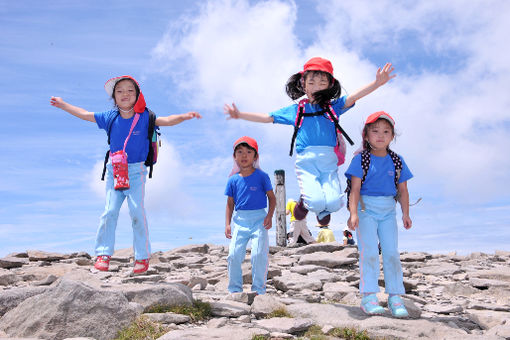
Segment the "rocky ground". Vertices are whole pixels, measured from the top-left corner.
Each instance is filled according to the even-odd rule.
[[[254,296],[250,291],[249,253],[244,266],[245,293],[227,294],[227,247],[207,244],[187,246],[153,254],[149,271],[145,275],[133,276],[131,272],[133,260],[131,250],[119,250],[112,258],[110,272],[99,272],[93,268],[93,260],[88,253],[59,254],[33,251],[12,254],[0,259],[0,339],[114,339],[119,331],[130,324],[153,305],[191,305],[195,299],[210,303],[213,315],[209,320],[195,322],[188,316],[171,313],[147,314],[149,318],[168,327],[168,332],[159,339],[286,339],[303,338],[303,333],[312,326],[320,328],[325,333],[334,328],[365,330],[371,339],[510,339],[510,251],[497,251],[493,254],[474,253],[464,256],[449,254],[401,253],[406,291],[404,301],[410,313],[409,319],[394,319],[389,312],[382,316],[368,317],[359,310],[357,251],[355,247],[330,242],[294,248],[271,248],[267,295]],[[274,310],[286,311],[289,316],[266,318]],[[379,298],[384,306],[387,296],[380,292]],[[324,336],[323,339],[340,339],[333,336]],[[381,275],[380,285],[383,292],[384,282]]]

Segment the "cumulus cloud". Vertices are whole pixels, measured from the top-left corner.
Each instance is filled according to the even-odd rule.
[[[505,197],[501,184],[509,181],[510,158],[505,148],[510,142],[508,109],[510,100],[506,92],[510,80],[508,50],[504,35],[510,31],[510,4],[504,1],[476,2],[452,2],[430,1],[412,5],[387,1],[376,2],[340,1],[316,3],[319,21],[308,30],[316,32],[316,38],[305,47],[294,33],[299,11],[305,11],[306,7],[300,2],[284,1],[251,2],[250,1],[208,1],[196,16],[183,18],[172,25],[153,51],[153,68],[164,72],[181,91],[187,93],[189,101],[209,110],[216,121],[210,125],[210,130],[221,129],[221,138],[229,141],[246,132],[261,138],[266,154],[260,154],[270,168],[284,168],[292,172],[292,164],[287,155],[291,132],[288,127],[239,122],[223,123],[220,103],[234,101],[244,110],[268,112],[291,103],[284,93],[284,85],[289,76],[299,70],[306,59],[319,55],[332,60],[336,75],[349,93],[373,80],[377,69],[384,62],[373,56],[380,52],[397,60],[397,79],[359,102],[343,119],[346,128],[359,144],[362,122],[371,112],[382,109],[394,114],[400,134],[394,149],[403,154],[416,176],[412,184],[420,196],[437,195],[465,202],[488,202]],[[405,49],[413,46],[414,52]]]

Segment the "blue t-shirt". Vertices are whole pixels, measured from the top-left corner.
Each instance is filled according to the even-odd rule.
[[[397,192],[394,182],[395,174],[395,168],[392,160],[389,154],[383,157],[375,156],[371,154],[370,157],[370,166],[366,178],[361,187],[360,194],[362,195],[375,196],[395,196]],[[363,172],[361,164],[361,154],[357,154],[352,160],[345,174],[345,175],[349,180],[353,176],[361,178],[363,177]],[[403,158],[399,155],[402,162],[402,169],[399,179],[399,183],[405,182],[413,177]]]
[[[272,190],[272,185],[268,175],[260,169],[256,169],[250,176],[244,177],[240,176],[239,173],[231,176],[228,180],[225,192],[226,196],[233,197],[235,205],[235,210],[252,210],[263,209],[267,207],[267,196],[266,192]]]
[[[99,128],[105,130],[108,134],[108,129],[111,123],[110,142],[110,150],[112,153],[123,149],[124,143],[129,133],[134,117],[127,119],[122,118],[118,110],[110,110],[103,112],[98,112],[94,113],[95,120]],[[149,148],[148,134],[149,114],[146,109],[141,115],[130,137],[125,150],[128,156],[128,163],[145,162],[148,154]]]
[[[336,133],[334,123],[324,116],[318,116],[304,117],[301,127],[298,132],[296,139],[296,152],[302,152],[307,146],[335,146],[337,142]],[[274,123],[289,125],[295,125],[298,108],[298,104],[293,104],[268,114],[274,119]],[[346,99],[346,95],[331,102],[334,112],[339,116],[354,106],[344,108]],[[305,113],[313,113],[323,110],[319,105],[309,103],[305,105]]]

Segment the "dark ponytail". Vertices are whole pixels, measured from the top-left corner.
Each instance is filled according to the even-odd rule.
[[[302,84],[302,74],[299,72],[290,77],[287,82],[286,85],[286,92],[291,99],[295,100],[301,97],[306,94],[305,93]]]
[[[319,73],[327,75],[329,83],[332,84],[329,88],[321,91],[319,91],[314,94],[315,102],[323,108],[325,108],[330,104],[331,100],[338,99],[341,95],[341,86],[338,80],[329,73],[320,71],[307,71],[303,73],[300,72],[293,75],[288,79],[286,86],[286,92],[291,99],[294,100],[298,99],[304,95],[305,95],[303,84],[307,76],[312,75]]]

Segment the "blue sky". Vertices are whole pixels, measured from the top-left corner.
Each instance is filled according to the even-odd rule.
[[[510,3],[506,1],[423,1],[414,3],[389,1],[134,1],[0,1],[0,92],[2,125],[0,163],[0,255],[31,249],[61,252],[86,251],[92,254],[96,228],[104,206],[104,184],[99,180],[106,143],[106,134],[91,123],[82,121],[49,105],[51,95],[95,112],[112,107],[102,86],[108,78],[128,73],[138,79],[149,107],[160,115],[199,110],[204,118],[164,129],[160,159],[147,186],[147,206],[153,250],[165,250],[192,243],[228,244],[223,235],[225,202],[224,187],[232,164],[231,143],[241,135],[250,135],[259,141],[262,168],[273,177],[274,169],[286,170],[288,197],[298,197],[293,159],[288,156],[292,127],[225,120],[222,104],[234,101],[241,110],[268,112],[291,103],[284,91],[284,82],[312,56],[321,56],[332,60],[336,76],[348,93],[373,80],[377,68],[389,60],[395,65],[397,78],[359,102],[343,118],[342,125],[359,146],[362,123],[370,113],[384,109],[395,117],[399,134],[392,148],[404,157],[415,176],[408,184],[412,200],[422,197],[422,202],[410,210],[414,225],[410,231],[400,230],[400,249],[408,251],[451,252],[510,250],[510,157],[507,149],[510,144],[510,63],[506,35],[510,30]],[[127,207],[123,207],[117,230],[117,249],[132,246],[132,236]],[[339,240],[348,215],[345,209],[333,215],[332,226]],[[308,226],[316,234],[312,216]],[[274,228],[270,237],[274,245]]]

